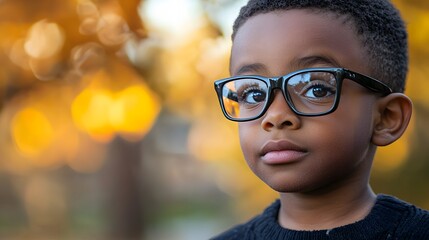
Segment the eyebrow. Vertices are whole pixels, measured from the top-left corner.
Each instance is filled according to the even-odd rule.
[[[266,68],[264,64],[260,63],[251,63],[253,64],[248,64],[241,66],[235,74],[236,75],[243,75],[241,74],[252,72],[250,73],[261,72],[266,71]]]
[[[327,65],[331,67],[341,67],[339,63],[334,59],[330,57],[322,55],[314,55],[312,56],[308,56],[300,58],[296,58],[291,61],[290,66],[297,70],[307,68],[313,67],[316,65]]]
[[[289,64],[291,68],[297,70],[314,67],[316,65],[327,65],[330,67],[341,67],[341,65],[334,59],[330,57],[322,55],[312,55],[314,56],[309,56],[298,58],[294,58]],[[264,64],[260,63],[253,63],[251,64],[246,64],[240,67],[237,72],[232,75],[243,75],[247,73],[260,73],[265,71],[266,73],[267,68]]]

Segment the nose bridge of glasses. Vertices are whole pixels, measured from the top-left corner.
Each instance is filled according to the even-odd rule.
[[[285,99],[289,106],[290,104],[287,99],[287,92],[286,94],[287,89],[284,86],[286,80],[285,76],[279,76],[281,77],[269,78],[271,87],[271,96],[270,102],[274,100],[275,92],[276,89],[278,89],[281,93]]]
[[[288,100],[286,91],[288,90],[284,88],[284,82],[286,78],[284,76],[280,76],[282,77],[269,78],[271,87],[271,91],[270,95],[271,95],[270,99],[268,99],[267,108],[271,105],[274,100],[276,96],[276,94],[275,90],[277,89],[281,95],[283,99],[290,108],[292,108]]]
[[[282,77],[277,77],[269,78],[272,90],[273,89],[278,88],[282,88],[283,79],[283,75]]]
[[[270,83],[271,87],[272,90],[277,89],[282,89],[283,81],[284,81],[284,77],[283,76],[279,77],[269,78]]]

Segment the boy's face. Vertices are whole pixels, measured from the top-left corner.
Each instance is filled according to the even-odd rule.
[[[375,117],[377,96],[358,84],[346,79],[343,83],[340,102],[337,110],[329,115],[314,117],[303,117],[295,115],[288,106],[281,92],[276,90],[274,100],[265,115],[253,121],[239,123],[240,142],[246,161],[255,174],[274,189],[280,192],[307,192],[321,190],[334,184],[341,184],[350,181],[365,181],[368,176],[375,147],[371,142],[374,121]],[[256,15],[248,20],[238,31],[233,42],[230,71],[232,75],[260,75],[268,77],[280,76],[301,69],[315,67],[343,67],[358,72],[369,75],[364,49],[350,25],[340,18],[324,13],[316,13],[304,10],[288,10]]]

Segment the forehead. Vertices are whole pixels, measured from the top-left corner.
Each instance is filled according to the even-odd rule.
[[[365,58],[365,51],[350,21],[345,21],[345,18],[336,16],[332,14],[303,10],[281,10],[257,15],[250,18],[239,28],[233,41],[230,70],[232,75],[242,74],[279,75],[283,75],[291,71],[309,67],[345,67],[368,74]]]

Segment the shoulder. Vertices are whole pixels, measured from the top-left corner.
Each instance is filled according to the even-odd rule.
[[[395,234],[398,239],[411,239],[415,240],[424,239],[429,239],[429,211],[420,208],[407,202],[391,196],[384,195],[383,198],[385,203],[389,204],[391,207],[396,208],[397,211],[401,213],[401,217],[399,221],[396,226]]]
[[[397,231],[399,235],[403,236],[403,239],[429,239],[429,211],[419,208],[413,205],[409,204],[407,210],[404,214],[402,222],[398,226]]]
[[[280,201],[276,201],[265,209],[263,213],[253,218],[247,222],[236,226],[211,239],[212,240],[239,240],[254,239],[258,239],[257,237],[259,229],[261,226],[261,224],[267,224],[270,219],[275,221],[276,216],[278,212],[280,205]]]
[[[230,229],[215,237],[211,238],[211,240],[238,240],[245,239],[245,237],[251,230],[252,223],[254,220],[254,219],[244,224],[238,225]]]

